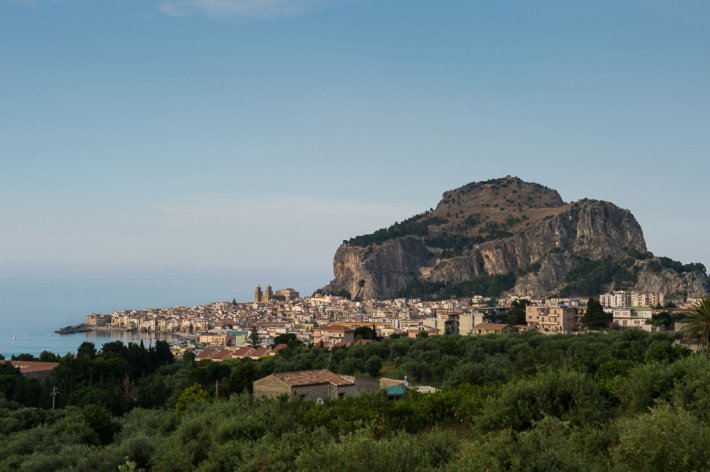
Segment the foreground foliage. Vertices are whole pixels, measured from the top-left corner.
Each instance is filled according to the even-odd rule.
[[[291,470],[389,471],[548,470],[593,471],[616,470],[704,470],[710,462],[710,359],[674,346],[668,337],[633,331],[598,334],[545,336],[539,335],[472,337],[446,336],[418,339],[390,339],[352,348],[329,351],[293,345],[274,358],[261,361],[202,362],[155,360],[148,366],[123,362],[130,352],[145,360],[140,347],[112,346],[97,353],[85,346],[84,363],[63,357],[61,367],[44,383],[29,381],[3,367],[0,384],[5,400],[0,399],[0,470],[152,470],[156,471]],[[327,367],[339,372],[393,376],[442,387],[439,393],[425,395],[410,391],[402,400],[390,401],[381,394],[327,401],[321,406],[313,402],[255,399],[248,393],[253,379],[278,371]],[[47,409],[41,396],[51,385],[61,385],[63,402],[56,411]]]

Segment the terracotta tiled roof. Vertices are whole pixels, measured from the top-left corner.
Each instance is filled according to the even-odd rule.
[[[288,345],[286,344],[278,344],[273,348],[271,350],[271,354],[274,354],[288,347]]]
[[[212,358],[217,352],[216,350],[212,349],[204,349],[204,350],[197,354],[195,358],[197,360],[205,360],[212,359]]]
[[[393,379],[389,378],[384,378],[384,377],[379,379],[379,387],[382,388],[390,387],[395,386],[402,385],[404,384],[404,380]]]
[[[12,366],[19,369],[22,374],[27,373],[42,372],[51,371],[59,365],[59,363],[52,362],[30,361],[21,361],[15,360],[9,362]],[[5,361],[0,361],[0,363],[5,363]]]
[[[252,351],[249,355],[250,357],[255,358],[259,358],[265,356],[270,352],[270,348],[268,347],[260,347],[262,348],[257,348]]]
[[[233,353],[233,351],[229,350],[224,350],[217,352],[213,355],[211,359],[214,360],[221,360],[229,358]]]
[[[481,323],[474,326],[474,329],[491,330],[502,330],[507,327],[509,326],[505,324],[493,323]]]
[[[242,346],[233,351],[232,357],[238,357],[236,358],[246,357],[250,355],[252,351],[252,348],[248,346]]]
[[[276,378],[292,386],[299,386],[323,384],[333,384],[337,386],[353,385],[355,382],[353,377],[342,376],[325,369],[320,370],[314,370],[291,372],[277,373],[271,374]]]

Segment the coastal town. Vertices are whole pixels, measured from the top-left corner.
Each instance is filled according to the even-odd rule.
[[[475,335],[532,332],[547,334],[577,332],[585,329],[582,321],[587,307],[587,299],[573,298],[556,298],[538,299],[515,297],[494,298],[481,296],[431,301],[408,298],[381,300],[353,300],[340,296],[323,294],[301,297],[299,292],[291,288],[274,291],[270,285],[263,289],[258,285],[250,302],[225,301],[192,307],[180,307],[117,311],[109,314],[90,314],[85,317],[81,330],[119,330],[146,333],[157,339],[170,338],[173,351],[177,356],[192,350],[201,359],[258,358],[276,354],[276,339],[293,339],[305,344],[327,347],[352,345],[356,340],[356,328],[366,326],[375,337],[401,336],[416,337],[450,334]],[[681,328],[681,323],[673,323],[669,315],[690,308],[698,300],[690,299],[675,304],[666,302],[663,294],[617,291],[597,297],[604,309],[612,318],[611,328],[620,329],[636,328],[651,332],[668,331]],[[516,320],[508,315],[515,306],[525,313]],[[259,337],[259,347],[249,340],[253,332]]]

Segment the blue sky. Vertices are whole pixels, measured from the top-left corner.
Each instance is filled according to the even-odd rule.
[[[332,255],[341,241],[435,206],[443,191],[471,182],[511,174],[558,189],[566,201],[587,197],[609,200],[633,212],[644,229],[650,251],[686,262],[699,261],[710,266],[710,221],[705,217],[710,159],[710,2],[703,0],[556,1],[290,0],[33,0],[0,0],[0,275],[224,273],[290,279],[295,287],[308,290],[330,279]]]

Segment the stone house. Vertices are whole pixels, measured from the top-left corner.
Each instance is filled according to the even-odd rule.
[[[336,374],[326,369],[304,371],[275,373],[255,381],[253,385],[253,393],[255,398],[265,397],[272,398],[284,395],[290,398],[298,398],[306,400],[313,400],[331,398],[341,398],[355,396],[365,393],[377,391],[379,387],[378,383],[371,380]]]

